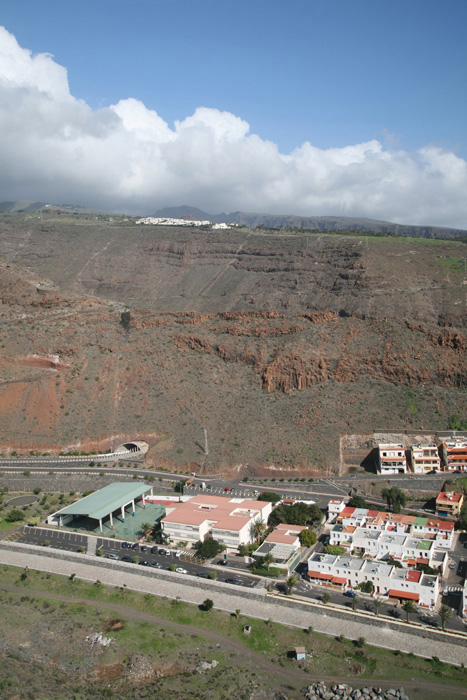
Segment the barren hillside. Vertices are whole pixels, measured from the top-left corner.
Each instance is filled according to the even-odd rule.
[[[291,235],[243,230],[218,232],[136,226],[130,221],[52,214],[4,214],[0,216],[0,317],[1,323],[0,394],[1,443],[31,449],[74,444],[108,446],[110,436],[146,436],[153,445],[149,458],[185,469],[193,461],[213,471],[241,468],[260,472],[269,467],[312,471],[335,470],[339,462],[339,436],[384,427],[445,429],[450,415],[467,412],[465,244],[460,242],[396,238]],[[208,430],[209,456],[204,456],[204,427]],[[130,311],[129,323],[120,322],[123,309]]]

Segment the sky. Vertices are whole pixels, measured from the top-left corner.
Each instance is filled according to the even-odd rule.
[[[0,7],[0,201],[25,199],[78,204],[134,214],[149,214],[161,207],[189,204],[211,213],[241,211],[306,215],[360,216],[403,223],[451,226],[467,230],[467,0],[186,0],[83,0],[65,3],[61,0],[16,0]]]

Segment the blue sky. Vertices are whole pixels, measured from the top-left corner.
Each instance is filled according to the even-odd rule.
[[[35,54],[52,53],[54,63],[66,68],[70,94],[96,112],[132,97],[157,114],[172,130],[202,107],[229,113],[249,124],[249,133],[276,145],[279,153],[287,156],[307,142],[320,151],[342,149],[377,140],[385,154],[402,150],[417,168],[426,157],[418,152],[429,147],[461,159],[460,168],[467,157],[467,79],[467,0],[391,0],[190,0],[81,0],[77,3],[49,0],[16,0],[2,7],[0,22],[16,39],[19,46]],[[306,213],[318,202],[303,195],[296,213]],[[215,194],[203,197],[196,188],[190,191],[212,208],[216,203]],[[379,193],[370,192],[373,208],[363,212],[376,218]],[[410,216],[408,202],[400,209],[394,204],[393,218]],[[358,200],[349,198],[343,210],[357,214]],[[259,197],[258,210],[272,204],[273,196]],[[454,216],[457,226],[467,222],[464,209]],[[220,206],[229,208],[226,192],[217,198]],[[293,206],[293,198],[281,198],[278,207]],[[322,197],[322,207],[334,206],[332,197]],[[417,200],[415,219],[426,216]],[[387,202],[381,210],[381,218],[392,214]],[[242,203],[241,197],[233,197],[231,209]],[[454,218],[435,215],[436,223]],[[324,214],[339,213],[328,209],[319,211]],[[182,187],[179,195],[191,193]],[[255,202],[246,200],[250,209]]]

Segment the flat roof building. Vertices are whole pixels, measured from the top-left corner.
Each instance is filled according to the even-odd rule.
[[[449,440],[445,440],[442,444],[441,448],[442,454],[443,464],[445,471],[454,471],[467,472],[467,439],[463,438],[454,438]]]
[[[227,549],[237,549],[240,544],[248,544],[254,540],[253,527],[256,522],[262,522],[265,526],[272,509],[272,504],[268,502],[237,498],[229,498],[212,496],[201,493],[183,503],[178,504],[172,512],[168,513],[161,523],[162,529],[169,538],[176,541],[185,541],[192,543],[212,538],[226,545]]]
[[[436,499],[436,514],[442,516],[458,516],[464,502],[464,498],[463,494],[452,492],[440,492]]]
[[[425,474],[434,471],[440,471],[441,462],[437,447],[433,444],[424,445],[418,444],[416,445],[412,445],[410,449],[411,453],[411,463],[413,472],[417,474]]]
[[[406,473],[407,469],[407,464],[404,446],[401,444],[380,444],[378,447],[378,469],[381,474],[387,474]]]

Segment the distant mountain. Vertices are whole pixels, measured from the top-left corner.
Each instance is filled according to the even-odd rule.
[[[157,211],[151,216],[158,217],[189,218],[200,220],[208,219],[215,223],[225,222],[239,224],[253,229],[261,226],[266,228],[281,229],[298,229],[328,231],[344,230],[365,232],[386,233],[407,237],[413,237],[451,239],[467,237],[467,230],[432,226],[402,225],[389,222],[365,218],[328,216],[312,217],[305,217],[290,215],[279,215],[256,213],[246,213],[238,211],[230,213],[210,214],[195,207],[183,205],[179,207],[168,207]]]
[[[109,212],[86,207],[76,204],[65,204],[47,203],[39,201],[23,200],[13,202],[8,201],[0,202],[0,212],[7,213],[32,212],[36,212],[44,210],[52,210],[56,212],[66,212],[76,214],[93,214],[100,215],[109,214]]]
[[[201,220],[209,220],[215,223],[233,223],[252,229],[263,227],[269,229],[293,229],[327,231],[358,231],[364,233],[392,234],[397,236],[444,239],[456,239],[467,238],[467,230],[426,225],[403,225],[385,221],[356,217],[323,216],[309,217],[290,215],[279,215],[259,213],[247,213],[238,211],[229,213],[211,214],[193,206],[183,205],[174,207],[166,207],[148,215],[155,217]],[[46,209],[77,214],[113,215],[118,212],[107,212],[74,204],[48,204],[37,201],[22,200],[15,202],[6,201],[0,203],[0,212],[32,212]]]

